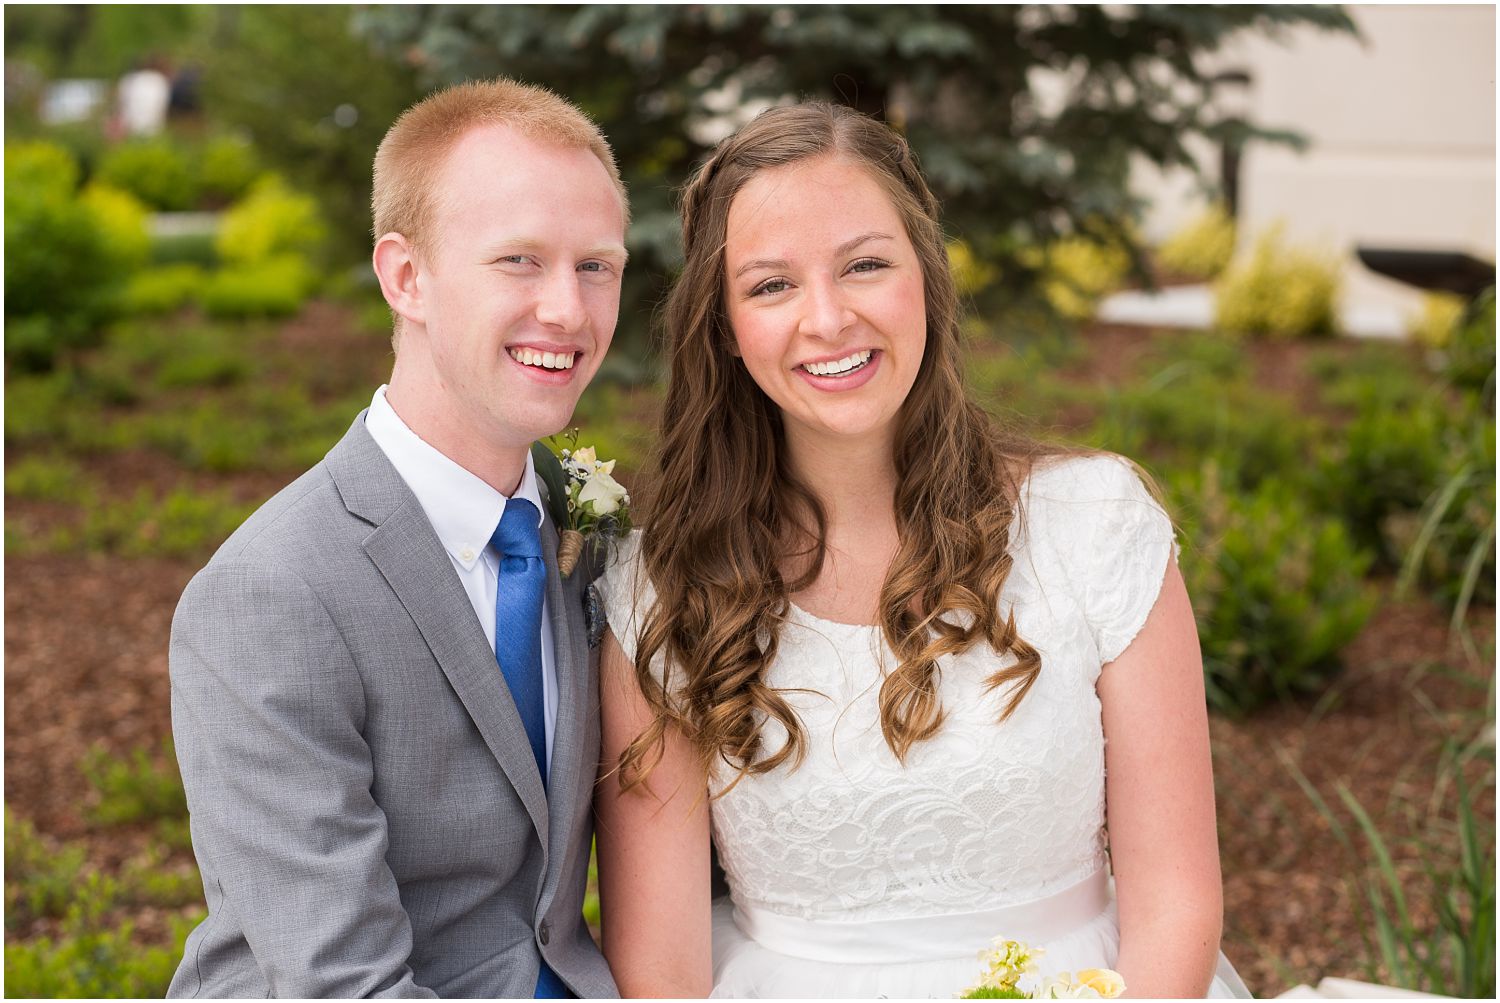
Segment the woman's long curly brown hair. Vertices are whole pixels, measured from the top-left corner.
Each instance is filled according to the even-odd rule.
[[[658,596],[643,620],[635,671],[655,720],[620,756],[621,779],[627,788],[642,782],[660,758],[667,727],[677,727],[694,744],[707,770],[717,758],[743,776],[801,763],[808,739],[792,708],[764,678],[775,657],[792,594],[811,584],[820,573],[826,545],[824,508],[790,468],[779,411],[729,349],[735,341],[727,319],[724,254],[729,209],[737,193],[759,171],[826,155],[840,156],[870,172],[893,201],[921,263],[928,340],[915,382],[899,414],[895,439],[895,511],[899,545],[879,596],[879,625],[897,660],[878,691],[881,723],[887,745],[903,762],[913,746],[937,733],[945,718],[939,695],[939,658],[984,642],[1015,661],[988,678],[990,688],[1011,684],[1001,720],[1013,712],[1040,672],[1039,653],[1017,635],[1013,614],[1000,615],[1000,596],[1013,562],[1006,547],[1016,527],[1019,486],[1042,446],[1001,429],[966,395],[961,366],[960,306],[933,197],[905,140],[890,128],[853,110],[829,104],[809,103],[766,111],[721,144],[682,192],[684,268],[664,308],[670,378],[661,418],[655,469],[642,499],[649,527],[643,538],[643,568]],[[789,737],[775,750],[764,747],[762,724],[779,721]],[[789,581],[782,572],[793,564],[804,570]],[[654,661],[664,666],[661,682],[650,669]]]

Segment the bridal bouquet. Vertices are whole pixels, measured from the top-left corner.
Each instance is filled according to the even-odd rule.
[[[625,488],[612,478],[615,460],[598,460],[594,447],[577,447],[578,432],[576,428],[549,440],[563,439],[567,444],[555,450],[542,443],[533,445],[533,458],[537,472],[548,488],[550,513],[560,532],[558,555],[560,573],[565,577],[572,574],[586,541],[598,547],[608,540],[625,534],[630,530],[629,495]]]
[[[1075,973],[1065,972],[1043,978],[1035,992],[1022,991],[1017,985],[1022,977],[1037,972],[1036,958],[1044,952],[1013,940],[997,936],[991,949],[979,953],[979,960],[987,965],[979,984],[962,994],[961,999],[1068,999],[1117,998],[1123,993],[1125,986],[1121,975],[1110,969],[1084,969]]]

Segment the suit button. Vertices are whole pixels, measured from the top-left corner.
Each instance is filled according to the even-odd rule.
[[[548,921],[544,920],[540,923],[538,932],[540,943],[545,946],[549,943],[550,935],[550,927]]]

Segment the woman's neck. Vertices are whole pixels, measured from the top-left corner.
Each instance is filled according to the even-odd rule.
[[[788,427],[786,441],[793,474],[822,504],[830,537],[852,527],[888,525],[894,523],[894,501],[897,482],[893,444],[887,436],[843,439],[812,435]]]

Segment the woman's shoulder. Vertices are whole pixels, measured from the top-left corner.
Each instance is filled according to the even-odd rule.
[[[1124,456],[1106,452],[1060,454],[1042,457],[1036,460],[1022,490],[1023,500],[1037,507],[1044,507],[1050,504],[1080,504],[1122,502],[1143,502],[1156,505],[1135,463]]]

